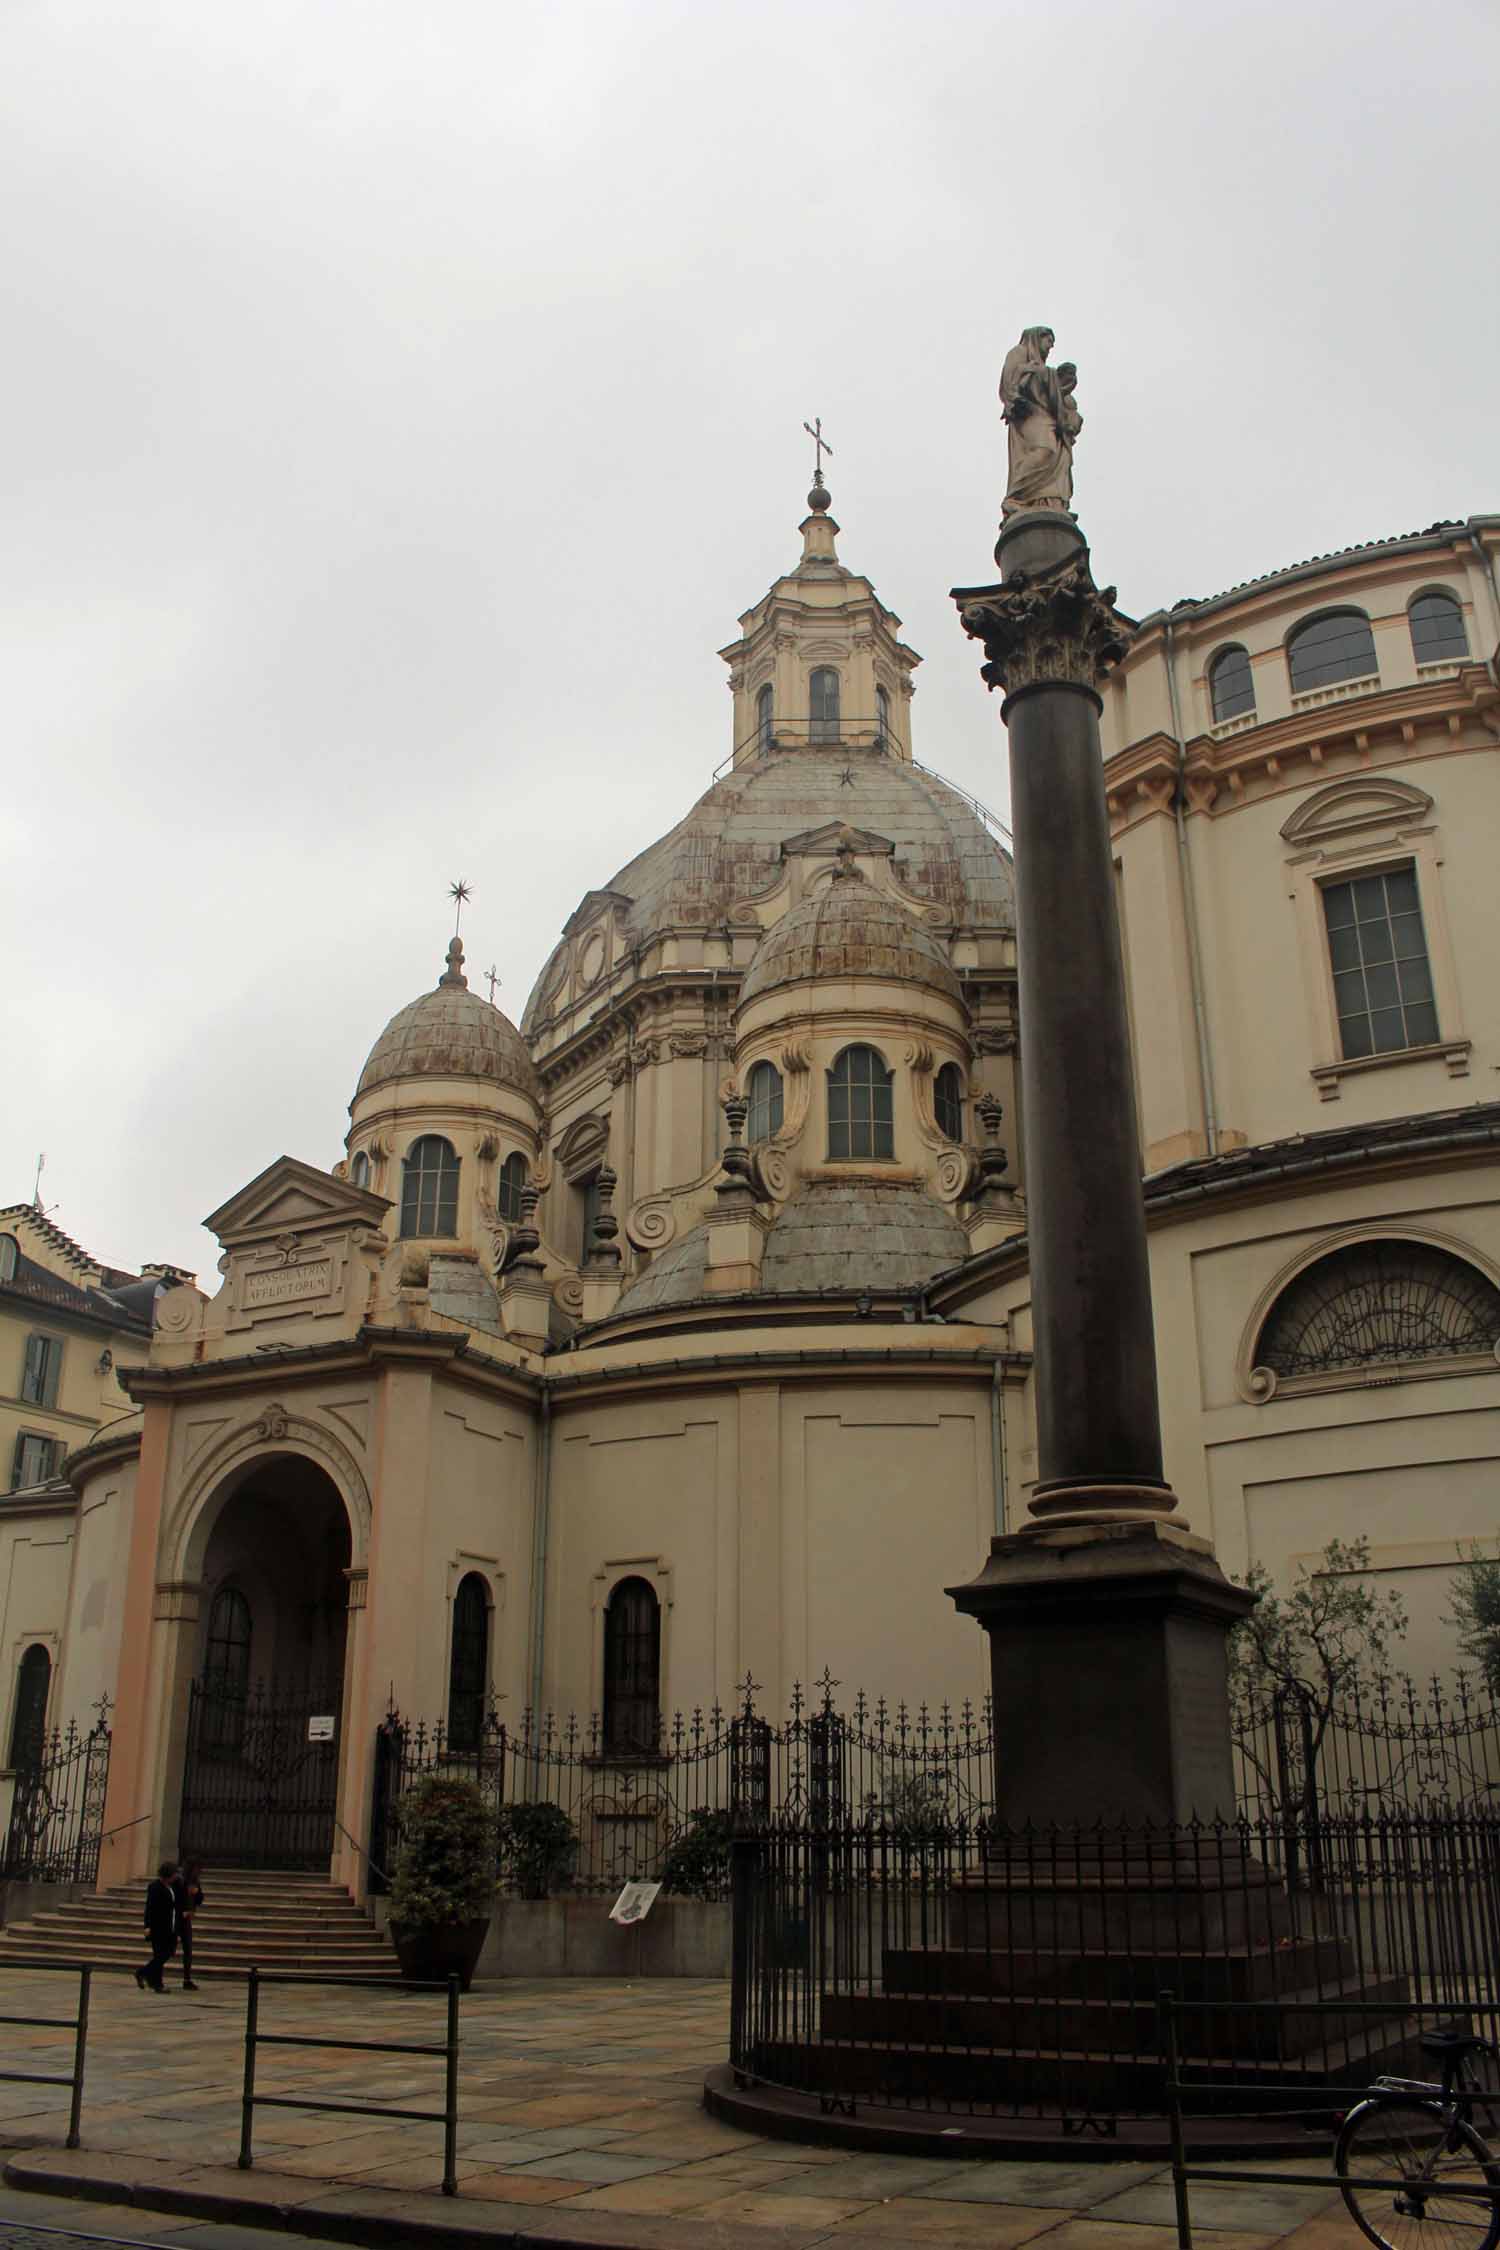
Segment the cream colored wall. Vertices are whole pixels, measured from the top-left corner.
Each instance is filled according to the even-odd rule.
[[[76,1511],[60,1679],[57,1684],[58,1707],[82,1724],[95,1711],[102,1697],[116,1698],[120,1646],[126,1623],[122,1591],[125,1583],[133,1517],[137,1460],[133,1455],[102,1464],[82,1481]]]
[[[445,1715],[451,1650],[452,1606],[460,1579],[471,1571],[483,1578],[490,1597],[489,1681],[500,1717],[513,1727],[528,1701],[531,1553],[535,1476],[535,1422],[530,1412],[454,1384],[438,1381],[432,1390],[431,1501],[426,1542],[413,1541],[413,1556],[421,1559],[407,1577],[420,1585],[420,1621],[414,1635],[400,1628],[411,1654],[401,1676],[413,1680],[414,1710]],[[388,1644],[383,1631],[375,1643],[375,1675],[378,1681]],[[381,1491],[380,1503],[388,1508],[397,1497]]]
[[[47,1647],[53,1665],[47,1717],[49,1725],[64,1724],[74,1713],[64,1708],[60,1675],[74,1534],[74,1513],[70,1498],[0,1508],[0,1768],[8,1762],[18,1669],[25,1650],[38,1641]]]
[[[44,1305],[21,1306],[0,1296],[0,1489],[8,1488],[17,1439],[23,1431],[60,1440],[63,1457],[89,1441],[102,1424],[127,1415],[131,1407],[118,1377],[121,1367],[141,1364],[146,1352],[145,1340],[73,1325]],[[44,1407],[21,1397],[27,1339],[37,1333],[56,1339],[64,1346],[55,1406]],[[107,1352],[113,1365],[102,1369],[99,1363]],[[25,1256],[36,1255],[30,1243],[23,1246]]]

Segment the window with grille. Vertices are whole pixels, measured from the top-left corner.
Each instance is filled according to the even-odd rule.
[[[747,1124],[748,1139],[751,1144],[766,1141],[782,1127],[784,1112],[784,1095],[782,1078],[775,1066],[766,1060],[753,1065],[747,1080],[748,1115]]]
[[[891,1159],[894,1155],[892,1076],[875,1049],[862,1045],[845,1048],[828,1073],[828,1151],[830,1160],[864,1158]]]
[[[252,1612],[246,1595],[234,1586],[223,1586],[216,1592],[210,1609],[205,1649],[203,1681],[205,1696],[202,1739],[205,1749],[228,1752],[239,1748],[245,1733],[245,1706],[249,1695],[252,1639]]]
[[[1322,893],[1342,1053],[1346,1060],[1432,1044],[1440,1037],[1414,867],[1407,867],[1322,886]]]
[[[1375,675],[1378,670],[1372,630],[1368,619],[1362,611],[1348,610],[1323,615],[1298,629],[1288,641],[1288,655],[1293,693],[1307,693],[1342,681]]]
[[[408,1151],[403,1168],[401,1231],[403,1237],[448,1237],[457,1233],[459,1161],[450,1143],[440,1136],[429,1135],[419,1138]]]
[[[756,707],[757,713],[756,727],[758,748],[763,751],[769,750],[772,743],[774,716],[774,693],[771,684],[766,684],[759,690]]]
[[[64,1345],[60,1339],[32,1333],[26,1340],[23,1369],[21,1395],[25,1401],[50,1408],[56,1405]]]
[[[1213,719],[1216,724],[1254,712],[1256,700],[1252,670],[1248,653],[1243,647],[1235,646],[1219,651],[1208,668]]]
[[[501,1218],[508,1224],[518,1224],[522,1216],[521,1193],[527,1182],[528,1171],[525,1157],[519,1152],[514,1152],[505,1159],[500,1169],[498,1187],[498,1207]]]
[[[363,1189],[368,1188],[370,1176],[370,1164],[368,1156],[364,1151],[359,1151],[352,1160],[350,1175],[352,1183],[356,1188]]]
[[[661,1618],[658,1597],[648,1581],[633,1576],[616,1584],[605,1612],[603,1739],[607,1754],[654,1753],[660,1749],[660,1680]]]
[[[489,1676],[489,1592],[481,1575],[470,1572],[461,1579],[454,1600],[448,1711],[447,1743],[450,1750],[472,1752],[481,1747],[488,1702]]]
[[[18,1670],[9,1749],[9,1765],[13,1770],[34,1771],[43,1765],[46,1745],[46,1717],[52,1662],[49,1650],[42,1643],[34,1643],[23,1653]]]
[[[934,1085],[934,1108],[938,1128],[950,1141],[961,1142],[963,1135],[963,1116],[964,1084],[959,1065],[949,1062],[938,1071]]]
[[[882,749],[888,748],[890,741],[890,700],[888,692],[883,686],[876,687],[877,744]]]
[[[12,1463],[11,1490],[24,1489],[47,1482],[56,1472],[63,1453],[62,1442],[45,1434],[22,1431],[17,1436]]]
[[[1415,659],[1419,665],[1447,661],[1463,661],[1469,657],[1469,646],[1461,606],[1450,595],[1428,592],[1418,597],[1410,606],[1409,621]]]
[[[814,742],[839,740],[840,731],[840,685],[838,672],[831,668],[818,668],[810,675],[810,704],[811,738]]]
[[[1435,1360],[1493,1352],[1500,1339],[1500,1292],[1480,1271],[1457,1256],[1427,1244],[1399,1239],[1357,1243],[1331,1252],[1294,1278],[1267,1316],[1254,1356],[1256,1364],[1286,1378],[1400,1362]]]

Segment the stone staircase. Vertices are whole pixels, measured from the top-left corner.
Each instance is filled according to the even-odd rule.
[[[203,1870],[204,1907],[195,1919],[194,1980],[243,1975],[253,1966],[280,1974],[335,1975],[397,1979],[399,1974],[393,1946],[346,1890],[316,1876],[210,1867]],[[0,1970],[9,1962],[76,1962],[129,1971],[146,1959],[149,1950],[143,1930],[144,1882],[109,1889],[0,1928]],[[168,1981],[181,1982],[180,1954],[168,1965]]]

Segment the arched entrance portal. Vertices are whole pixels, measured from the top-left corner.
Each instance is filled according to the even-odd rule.
[[[343,1501],[326,1471],[302,1455],[285,1454],[255,1459],[226,1485],[203,1552],[198,1647],[190,1691],[178,1852],[211,1864],[288,1868],[326,1868],[333,1846],[341,1741],[350,1532]]]

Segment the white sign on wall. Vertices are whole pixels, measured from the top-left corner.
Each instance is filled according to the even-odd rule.
[[[610,1912],[610,1919],[623,1926],[645,1920],[662,1886],[660,1882],[630,1882],[625,1885]]]
[[[310,1715],[308,1719],[307,1739],[310,1743],[323,1742],[331,1742],[335,1739],[336,1716],[332,1714],[325,1715]]]

